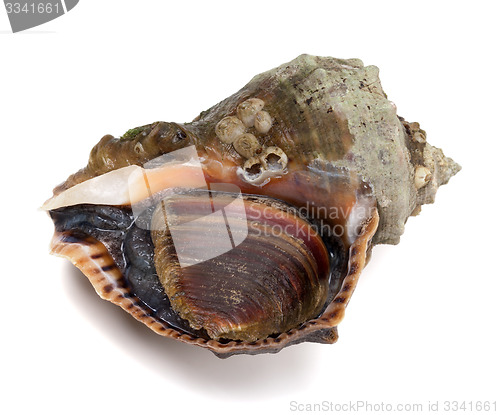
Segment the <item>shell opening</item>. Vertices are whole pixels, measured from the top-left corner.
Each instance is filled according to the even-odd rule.
[[[244,176],[247,181],[252,182],[257,181],[263,175],[264,167],[261,161],[257,158],[254,158],[247,160],[244,166]]]
[[[273,172],[283,171],[286,167],[288,162],[288,158],[282,149],[274,146],[266,148],[260,158],[265,166],[266,169]]]

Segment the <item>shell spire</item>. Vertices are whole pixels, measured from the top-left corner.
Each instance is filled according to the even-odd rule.
[[[461,170],[461,166],[452,159],[445,156],[442,150],[431,145],[427,141],[427,135],[425,131],[421,129],[419,123],[415,122],[411,123],[406,122],[403,118],[400,118],[404,127],[407,138],[407,147],[409,151],[411,163],[415,168],[414,179],[415,187],[417,191],[415,202],[415,208],[411,215],[417,215],[420,211],[422,205],[427,204],[434,203],[437,191],[440,186],[448,183],[451,178]]]

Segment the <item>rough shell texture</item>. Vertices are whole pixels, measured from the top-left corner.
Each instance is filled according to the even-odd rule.
[[[83,270],[101,295],[126,309],[157,332],[208,348],[222,354],[273,352],[287,345],[304,341],[335,342],[337,327],[364,265],[372,243],[397,243],[409,216],[418,212],[421,204],[433,202],[437,189],[461,168],[427,142],[425,133],[417,123],[409,123],[397,116],[395,104],[388,101],[378,78],[378,69],[355,59],[347,60],[302,55],[293,61],[257,76],[238,92],[198,116],[193,122],[185,124],[159,122],[130,130],[121,138],[106,136],[93,148],[87,166],[54,190],[54,197],[48,205],[62,208],[50,211],[56,224],[53,252],[67,257]],[[208,183],[234,183],[244,192],[258,198],[271,197],[305,210],[306,217],[323,221],[330,227],[340,226],[342,230],[338,250],[322,235],[332,255],[345,255],[345,267],[332,271],[327,299],[319,314],[282,332],[254,340],[211,339],[199,326],[188,328],[167,306],[164,319],[144,301],[149,292],[136,296],[144,282],[126,275],[126,267],[120,268],[121,253],[118,242],[129,237],[121,235],[112,241],[103,241],[104,233],[78,226],[71,228],[70,214],[88,216],[91,209],[85,205],[71,209],[71,201],[60,206],[56,203],[66,190],[80,183],[94,184],[93,178],[134,164],[142,166],[149,160],[191,145],[195,146],[202,162],[203,173]],[[240,154],[233,144],[241,134],[252,134],[259,143],[254,155]],[[315,212],[316,208],[334,209],[344,214],[336,217]],[[160,258],[154,258],[161,274],[167,267]],[[353,218],[359,209],[366,211],[356,222]],[[106,259],[106,264],[97,265],[93,257]],[[132,251],[145,239],[136,238]],[[159,287],[158,296],[166,295]]]

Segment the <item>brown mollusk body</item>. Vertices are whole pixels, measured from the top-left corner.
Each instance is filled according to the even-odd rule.
[[[367,252],[372,243],[398,243],[406,221],[422,204],[433,202],[437,188],[461,168],[427,143],[425,133],[417,123],[408,123],[398,116],[394,104],[388,101],[378,78],[378,69],[355,59],[344,60],[303,55],[293,61],[257,76],[237,93],[199,115],[193,122],[185,124],[159,122],[131,130],[121,138],[105,136],[92,150],[88,165],[55,189],[55,196],[45,205],[52,213],[72,205],[71,189],[83,189],[86,183],[132,165],[142,166],[161,155],[194,145],[200,158],[204,176],[208,183],[230,183],[256,199],[245,203],[263,204],[277,198],[276,215],[291,208],[301,209],[305,216],[343,230],[336,238],[322,236],[325,247],[333,256],[346,259],[328,278],[318,271],[324,259],[301,250],[304,246],[296,236],[286,235],[291,240],[260,240],[263,245],[270,243],[268,251],[296,252],[298,262],[292,274],[300,282],[291,292],[286,289],[263,300],[293,310],[293,304],[284,301],[303,289],[307,291],[300,304],[308,304],[299,312],[268,309],[268,322],[264,312],[258,323],[242,319],[231,325],[222,315],[230,312],[222,307],[212,310],[213,302],[200,308],[203,298],[199,291],[187,292],[182,285],[194,275],[209,274],[210,263],[200,270],[176,267],[175,254],[167,230],[151,233],[155,248],[155,262],[159,277],[174,310],[196,330],[206,330],[201,334],[188,334],[153,316],[150,323],[139,317],[137,310],[144,307],[139,299],[129,311],[156,331],[189,343],[199,344],[221,354],[272,352],[301,341],[332,342],[336,340],[336,329],[366,261]],[[89,242],[103,250],[106,245],[90,237],[70,238],[71,230],[61,228],[55,234],[53,251],[69,258],[84,271],[102,296],[124,307],[121,292],[109,299],[116,289],[104,292],[87,272],[83,254]],[[244,252],[236,250],[226,261],[249,261]],[[282,270],[272,267],[266,270],[279,281]],[[187,172],[169,185],[182,187]],[[239,303],[233,297],[234,309],[252,295],[243,295]],[[242,272],[236,287],[251,276]],[[247,242],[258,246],[259,239],[250,235]],[[294,213],[292,223],[304,220]],[[311,284],[312,273],[321,283]],[[225,268],[211,264],[216,267],[215,275]],[[132,291],[123,298],[135,298]],[[332,209],[342,214],[330,215]],[[86,203],[95,203],[90,196]],[[360,212],[357,222],[353,217]]]
[[[232,223],[231,231],[233,235],[239,232],[249,233],[241,244],[221,255],[182,269],[176,259],[176,251],[169,230],[161,227],[165,212],[170,218],[170,223],[181,215],[185,227],[181,233],[188,243],[200,246],[208,241],[203,241],[213,227],[211,222],[206,221],[195,227],[188,225],[197,218],[195,205],[200,202],[196,194],[191,192],[157,207],[154,214],[152,235],[155,248],[155,263],[158,274],[174,309],[196,329],[205,329],[211,338],[255,341],[270,334],[286,332],[320,313],[328,296],[329,272],[329,261],[328,252],[319,234],[307,235],[300,233],[301,228],[308,225],[293,209],[275,200],[245,196],[246,217],[242,219],[226,210],[226,214]],[[215,211],[219,211],[232,202],[232,196],[222,193],[212,196]],[[287,233],[273,233],[272,227],[275,223],[279,213],[279,226],[289,229]],[[276,296],[254,295],[262,290],[274,292]],[[217,245],[224,242],[215,240],[218,236],[213,234],[210,242]],[[189,206],[190,217],[186,218],[186,206]],[[270,301],[280,302],[276,308]],[[195,263],[197,251],[193,252]]]

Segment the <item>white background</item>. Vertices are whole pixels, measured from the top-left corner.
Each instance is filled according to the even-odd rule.
[[[119,413],[157,414],[184,413],[290,413],[294,404],[360,401],[391,404],[437,402],[443,414],[444,401],[496,401],[500,412],[499,349],[500,274],[498,264],[498,222],[499,92],[498,15],[494,1],[454,2],[320,1],[179,2],[126,0],[82,0],[68,15],[23,33],[11,34],[6,14],[0,6],[0,167],[2,191],[1,216],[1,302],[0,405],[4,414]],[[37,209],[57,184],[86,163],[91,148],[106,132],[119,136],[130,128],[159,120],[184,122],[238,90],[255,75],[305,53],[346,58],[356,57],[378,66],[385,91],[407,120],[419,121],[428,134],[428,140],[462,165],[464,169],[438,192],[436,204],[424,207],[420,217],[410,218],[399,246],[376,246],[340,327],[337,345],[302,344],[285,349],[276,355],[238,356],[222,361],[207,351],[157,336],[117,307],[98,298],[86,278],[64,260],[47,254],[53,228],[50,219]]]

